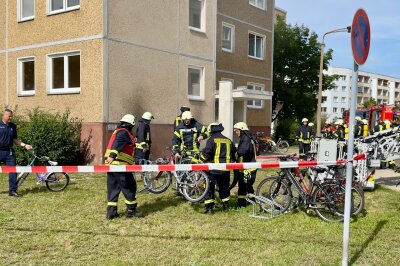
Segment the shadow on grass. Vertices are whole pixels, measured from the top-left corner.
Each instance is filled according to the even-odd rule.
[[[173,239],[180,240],[185,240],[206,241],[228,241],[251,242],[260,240],[256,238],[236,237],[211,237],[191,236],[189,235],[185,236],[163,235],[153,235],[137,233],[133,234],[122,234],[111,232],[95,232],[91,231],[71,230],[64,229],[34,228],[22,228],[16,227],[12,228],[4,227],[1,229],[9,231],[31,232],[36,233],[41,232],[46,233],[50,232],[57,233],[72,233],[77,234],[75,233],[93,236],[106,236],[129,237],[135,238],[140,237],[145,238],[164,239],[169,240]]]
[[[350,265],[354,264],[368,246],[375,238],[376,236],[388,222],[387,220],[382,220],[378,222],[373,232],[371,232],[370,236],[364,242],[361,246],[361,247],[352,257],[350,261]]]

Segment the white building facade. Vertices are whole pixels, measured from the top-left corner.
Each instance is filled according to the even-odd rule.
[[[373,97],[380,104],[393,104],[398,101],[400,101],[400,78],[392,77],[369,72],[359,71],[357,94],[357,108],[362,108],[363,104]],[[321,110],[327,117],[331,121],[337,118],[341,118],[344,110],[349,109],[351,96],[351,86],[352,70],[345,68],[329,67],[327,75],[338,75],[338,79],[334,83],[335,85],[334,89],[322,91],[322,101]]]

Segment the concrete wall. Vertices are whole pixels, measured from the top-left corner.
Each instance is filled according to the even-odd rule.
[[[6,101],[5,99],[6,93],[6,75],[5,71],[6,71],[5,67],[6,67],[5,61],[6,57],[5,54],[0,54],[0,108],[2,108]]]
[[[102,34],[103,24],[103,0],[81,1],[80,9],[53,15],[47,15],[47,0],[35,0],[35,16],[34,20],[22,22],[17,22],[17,1],[13,1],[9,0],[9,48],[56,41],[85,36],[89,36]]]
[[[6,11],[5,0],[3,1],[1,1],[0,6],[0,50],[4,50],[5,49],[5,45],[6,27]],[[0,65],[2,62],[4,61],[0,61]]]

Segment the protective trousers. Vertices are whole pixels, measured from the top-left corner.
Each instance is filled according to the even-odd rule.
[[[220,198],[223,203],[229,201],[230,191],[229,189],[230,173],[229,171],[211,171],[209,178],[210,178],[210,188],[205,197],[205,205],[214,205],[215,203],[215,186],[217,182],[219,191],[218,189]]]
[[[125,198],[125,202],[128,210],[132,210],[136,209],[137,204],[135,196],[136,196],[136,182],[131,172],[108,172],[107,175],[107,195],[108,199],[107,210],[107,216],[109,217],[118,216],[117,211],[117,205],[120,192],[122,192]]]
[[[252,171],[251,174],[251,178],[246,181],[244,178],[244,172],[239,171],[237,172],[238,178],[238,207],[242,207],[246,206],[246,195],[249,194],[254,194],[254,190],[253,185],[255,181],[256,177],[256,171]]]
[[[307,154],[310,150],[310,146],[311,146],[310,144],[306,144],[302,142],[299,142],[299,154]]]

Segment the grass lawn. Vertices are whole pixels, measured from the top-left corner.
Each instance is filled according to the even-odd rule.
[[[0,182],[0,265],[20,264],[25,265],[225,265],[337,265],[341,264],[342,248],[342,224],[328,223],[323,222],[314,215],[308,215],[302,211],[284,215],[271,220],[249,218],[250,208],[222,212],[219,205],[214,216],[204,216],[202,206],[192,205],[174,194],[172,188],[160,195],[138,194],[139,208],[145,213],[146,217],[141,219],[128,219],[124,217],[111,221],[105,220],[106,196],[105,174],[97,175],[85,175],[71,174],[73,179],[69,187],[62,193],[49,192],[44,185],[36,186],[31,176],[31,181],[23,184],[19,191],[24,195],[20,199],[8,197],[8,176],[1,174]],[[374,191],[366,193],[366,210],[363,215],[352,221],[351,228],[350,258],[353,265],[398,265],[400,260],[400,193],[379,187]],[[123,212],[125,207],[121,196],[119,212]],[[259,172],[258,179],[263,176],[267,172]],[[232,202],[235,199],[236,189],[234,189]]]

